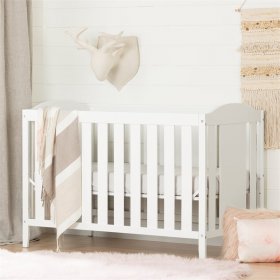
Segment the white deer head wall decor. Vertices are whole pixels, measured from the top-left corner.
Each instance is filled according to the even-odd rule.
[[[122,32],[117,35],[102,33],[98,38],[97,47],[80,38],[81,34],[87,30],[87,27],[75,34],[67,32],[74,40],[80,48],[88,50],[91,54],[91,67],[98,80],[103,81],[107,79],[110,82],[119,90],[129,81],[135,76],[138,71],[140,63],[138,42],[137,38],[133,36],[125,37],[122,36]]]

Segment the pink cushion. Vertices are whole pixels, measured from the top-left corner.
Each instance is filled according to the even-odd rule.
[[[280,218],[276,219],[267,219],[249,220],[245,219],[237,220],[237,229],[239,245],[238,246],[238,252],[239,260],[243,262],[280,262]]]
[[[238,241],[236,223],[235,217],[239,219],[265,219],[280,218],[280,211],[275,211],[264,209],[255,209],[253,210],[232,208],[228,208],[225,212],[223,219],[223,236],[224,240],[223,249],[223,258],[228,259],[234,260],[238,258]]]

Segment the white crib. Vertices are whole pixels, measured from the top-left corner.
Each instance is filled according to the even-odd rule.
[[[222,219],[224,210],[229,207],[255,208],[264,204],[263,145],[263,113],[241,104],[230,104],[221,107],[209,114],[187,113],[152,113],[130,112],[78,111],[81,128],[82,165],[82,216],[79,222],[73,225],[71,229],[183,238],[196,239],[199,245],[199,257],[206,257],[207,239],[222,235]],[[29,247],[29,230],[30,226],[55,228],[53,216],[46,220],[41,201],[41,190],[36,159],[36,135],[38,111],[34,109],[23,110],[23,247]]]

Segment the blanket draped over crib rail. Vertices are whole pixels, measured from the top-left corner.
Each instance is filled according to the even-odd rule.
[[[38,158],[42,182],[42,198],[46,211],[46,216],[49,216],[51,203],[55,203],[55,211],[54,215],[57,232],[57,242],[63,232],[76,222],[81,216],[81,155],[79,137],[78,115],[76,111],[67,111],[54,107],[40,108],[40,120],[38,130]]]
[[[272,8],[270,9],[242,9],[241,14],[242,43],[241,50],[241,89],[243,102],[248,104],[254,107],[265,111],[265,148],[270,149],[280,149],[280,8]]]

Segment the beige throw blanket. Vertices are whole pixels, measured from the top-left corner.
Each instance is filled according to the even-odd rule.
[[[50,204],[54,202],[55,216],[55,221],[57,232],[57,242],[63,232],[76,222],[81,217],[81,155],[79,137],[78,115],[76,111],[64,111],[56,107],[48,108],[38,108],[41,114],[38,131],[38,134],[39,162],[42,179],[42,199],[45,205],[46,212],[49,217]]]

